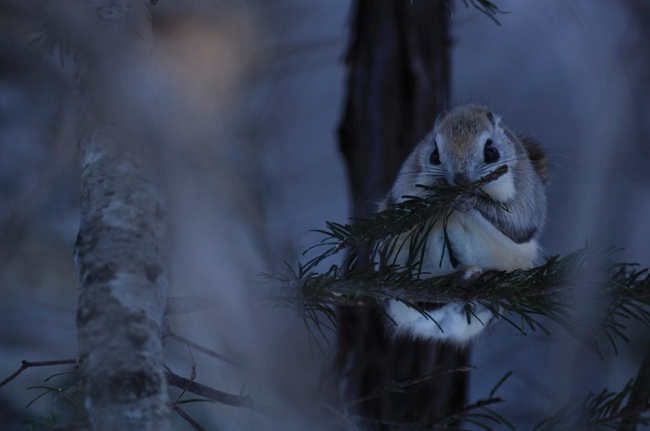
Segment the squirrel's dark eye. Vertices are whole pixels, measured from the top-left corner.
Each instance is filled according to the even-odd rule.
[[[433,151],[430,155],[429,160],[432,165],[439,165],[441,164],[440,160],[439,151],[437,146],[436,144]]]
[[[484,151],[484,162],[487,163],[494,163],[499,160],[499,153],[497,149],[493,147],[493,143],[491,139],[488,139],[485,144]]]

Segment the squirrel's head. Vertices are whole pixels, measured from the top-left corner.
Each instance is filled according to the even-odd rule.
[[[500,117],[485,108],[474,105],[464,105],[439,116],[433,130],[420,142],[403,167],[397,182],[400,188],[413,188],[414,184],[433,185],[442,180],[452,185],[465,186],[481,178],[503,165],[508,167],[507,173],[482,187],[482,190],[496,200],[506,202],[514,198],[517,191],[517,175],[525,170],[534,171],[538,167],[529,154],[528,146],[501,124]],[[539,179],[543,182],[547,179],[537,172]],[[536,150],[544,154],[539,146],[535,146]]]

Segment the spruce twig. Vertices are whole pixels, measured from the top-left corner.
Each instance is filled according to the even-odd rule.
[[[616,353],[619,340],[627,341],[625,321],[638,321],[650,327],[650,271],[635,264],[607,262],[586,247],[562,257],[553,255],[538,267],[508,272],[488,271],[472,282],[461,281],[457,274],[428,278],[421,268],[428,235],[434,223],[443,223],[452,212],[459,195],[481,192],[479,188],[506,172],[496,170],[486,177],[464,189],[448,186],[422,187],[432,193],[425,197],[411,197],[369,218],[351,224],[327,223],[327,229],[318,231],[325,236],[319,247],[326,247],[324,252],[310,260],[273,277],[300,295],[281,295],[265,299],[290,305],[317,323],[320,315],[335,323],[335,308],[349,306],[371,306],[383,311],[383,302],[388,299],[398,300],[424,313],[429,305],[455,302],[469,304],[480,303],[525,335],[530,331],[550,332],[541,321],[540,317],[548,318],[600,353],[599,341],[583,331],[570,306],[582,300],[578,287],[580,272],[596,266],[588,264],[597,258],[603,271],[600,286],[603,290],[601,336],[606,337]],[[633,425],[650,423],[646,415],[649,406],[637,400],[645,398],[645,391],[635,398],[629,395],[633,387],[631,383],[620,391],[604,391],[598,394],[591,393],[581,402],[575,402],[537,426],[536,431],[562,429],[614,429],[632,421]],[[492,395],[469,406],[469,413],[461,418],[487,430],[494,426],[511,427],[508,421],[486,406],[502,400]],[[328,258],[345,250],[352,256],[340,266],[334,265],[321,273],[316,268]],[[462,417],[454,416],[426,425],[427,429],[445,429],[445,424]],[[406,430],[413,424],[380,422],[382,425]],[[400,384],[392,384],[380,390],[401,390]],[[366,271],[350,271],[357,265]],[[611,249],[604,255],[608,260],[613,253]],[[363,418],[366,423],[376,423],[371,419]],[[640,389],[642,383],[633,386]]]
[[[417,186],[430,192],[429,196],[422,198],[414,196],[406,196],[407,200],[401,203],[391,205],[385,210],[377,213],[366,219],[355,220],[353,224],[343,224],[332,222],[326,222],[327,229],[314,231],[322,234],[325,238],[317,245],[308,249],[305,253],[317,247],[328,247],[323,253],[304,264],[299,265],[296,274],[300,278],[314,270],[316,266],[326,259],[344,250],[356,250],[368,248],[373,250],[372,256],[393,256],[396,249],[396,240],[400,235],[405,234],[414,229],[421,228],[442,219],[453,210],[453,203],[460,195],[476,193],[480,188],[504,175],[508,170],[507,165],[502,165],[477,181],[465,187],[461,187],[438,184],[434,187],[419,185]],[[421,240],[420,236],[413,234],[409,236],[411,240],[410,249]],[[386,268],[392,266],[389,259],[379,262],[380,267]],[[415,247],[414,254],[418,254],[421,247]],[[344,268],[346,272],[351,268]],[[350,264],[357,263],[351,260]]]
[[[538,330],[548,332],[534,316],[547,316],[568,329],[572,324],[565,301],[571,294],[572,273],[582,264],[586,251],[580,250],[563,258],[552,257],[542,266],[528,270],[518,270],[511,272],[487,272],[469,285],[459,285],[455,274],[423,279],[413,279],[408,270],[395,268],[376,272],[356,273],[351,272],[342,275],[335,269],[322,274],[311,273],[300,279],[295,273],[278,276],[282,282],[299,288],[302,296],[275,296],[266,299],[293,305],[299,310],[303,307],[321,312],[329,319],[333,318],[336,307],[362,305],[379,307],[385,299],[396,299],[415,307],[425,309],[427,304],[457,302],[473,303],[480,302],[524,334]],[[520,316],[523,320],[520,325],[508,316],[512,314]]]
[[[480,193],[481,187],[507,173],[507,167],[503,166],[464,188],[438,184],[434,187],[419,186],[431,193],[425,197],[410,197],[366,219],[356,220],[354,224],[327,223],[327,228],[319,231],[325,238],[316,247],[326,247],[323,252],[304,264],[300,263],[295,268],[288,265],[285,273],[277,273],[272,276],[285,285],[300,292],[300,296],[291,295],[270,297],[265,299],[290,305],[316,324],[318,329],[336,326],[335,307],[365,305],[382,309],[381,304],[388,299],[398,300],[424,313],[428,305],[455,302],[470,304],[480,303],[525,335],[532,331],[550,332],[538,317],[545,317],[558,324],[600,354],[600,348],[596,339],[581,332],[569,306],[579,300],[576,274],[583,269],[591,253],[586,247],[562,257],[554,256],[536,268],[507,272],[488,271],[472,283],[460,282],[456,274],[427,278],[422,269],[428,234],[434,224],[445,220],[454,210],[454,204],[460,196]],[[633,264],[607,262],[602,265],[605,269],[605,293],[608,299],[604,304],[601,332],[617,353],[617,341],[627,341],[625,320],[638,320],[650,327],[650,272]],[[333,265],[324,272],[317,272],[316,267],[330,257],[345,250],[352,256],[340,266]],[[398,263],[397,255],[408,255],[405,263]],[[371,270],[351,271],[356,265]],[[321,322],[318,316],[324,316],[328,322]]]
[[[488,17],[495,23],[500,26],[501,24],[497,18],[497,14],[505,14],[510,13],[500,9],[497,5],[492,2],[488,0],[463,0],[464,5],[469,8],[471,4],[475,8]]]
[[[618,429],[632,418],[639,425],[650,425],[650,418],[647,414],[650,410],[650,405],[646,404],[629,409],[623,403],[630,395],[635,385],[635,380],[631,378],[621,391],[612,391],[605,389],[598,393],[591,392],[581,401],[573,400],[551,417],[544,420],[537,425],[533,431],[586,431],[611,430]]]

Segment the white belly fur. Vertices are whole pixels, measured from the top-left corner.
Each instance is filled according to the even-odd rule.
[[[521,268],[525,269],[534,266],[539,253],[539,247],[536,239],[519,245],[499,231],[476,210],[465,212],[455,211],[449,218],[447,224],[447,233],[453,246],[453,251],[461,266],[474,266],[486,270],[504,270],[509,271]],[[483,331],[493,317],[492,313],[481,305],[473,304],[472,311],[468,316],[464,309],[465,305],[460,303],[451,303],[428,313],[423,313],[395,300],[389,300],[387,306],[387,313],[396,324],[392,327],[397,335],[410,335],[414,337],[449,341],[459,344],[464,344]],[[449,274],[457,270],[451,264],[448,251],[444,251],[444,259],[440,265],[440,258],[444,245],[443,222],[438,222],[431,231],[427,245],[427,250],[423,271],[434,276]]]

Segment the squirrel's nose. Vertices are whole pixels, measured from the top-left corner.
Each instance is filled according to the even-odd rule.
[[[469,185],[471,182],[469,178],[466,174],[457,173],[456,175],[455,173],[453,180],[454,184],[461,187],[465,187]]]

